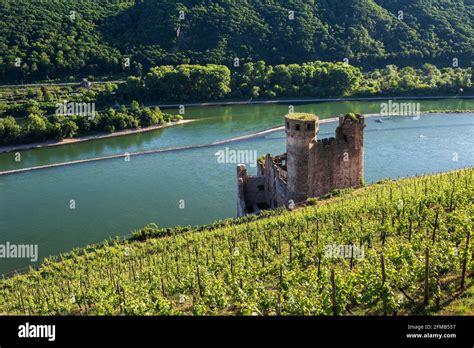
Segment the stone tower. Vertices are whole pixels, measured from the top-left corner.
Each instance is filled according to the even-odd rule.
[[[308,163],[310,144],[316,137],[319,130],[319,124],[318,117],[312,114],[300,113],[293,113],[285,115],[285,124],[287,144],[287,177],[288,201],[299,202],[306,200],[308,196]]]
[[[308,197],[317,197],[325,194],[336,188],[342,189],[352,187],[356,188],[361,186],[364,175],[364,132],[365,124],[363,115],[349,114],[339,117],[339,126],[336,130],[336,137],[313,141],[310,146],[308,162],[309,162]]]

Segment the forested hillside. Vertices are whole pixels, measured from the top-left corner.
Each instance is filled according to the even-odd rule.
[[[317,60],[328,61],[341,61],[346,57],[351,64],[365,68],[382,67],[388,64],[420,66],[424,63],[434,63],[440,67],[452,65],[453,58],[457,58],[461,67],[471,67],[474,55],[474,6],[470,0],[282,0],[275,1],[193,0],[172,1],[168,0],[117,1],[98,0],[12,0],[0,2],[0,77],[2,81],[14,81],[94,75],[140,74],[157,65],[190,63],[195,64],[213,63],[234,67],[236,57],[240,63],[263,60],[270,64],[282,64],[299,63]],[[130,66],[124,63],[124,58],[130,58]]]

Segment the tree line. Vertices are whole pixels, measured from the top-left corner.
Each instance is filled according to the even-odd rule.
[[[268,99],[293,97],[302,98],[363,96],[384,96],[455,95],[471,92],[473,87],[472,76],[472,69],[450,68],[438,68],[431,64],[425,64],[419,69],[408,67],[401,68],[391,65],[364,73],[360,68],[342,62],[336,63],[318,61],[300,64],[278,65],[270,65],[262,61],[246,63],[232,71],[224,65],[209,65],[205,66],[195,65],[161,66],[153,68],[144,77],[134,76],[128,78],[127,82],[118,87],[117,95],[124,100],[136,99],[146,101],[208,101],[229,98],[243,99],[258,98]]]
[[[118,108],[109,108],[103,112],[95,112],[91,115],[63,115],[57,114],[46,116],[44,110],[41,110],[36,103],[29,107],[27,119],[21,126],[14,117],[8,116],[4,118],[0,118],[0,144],[5,145],[46,141],[51,140],[59,141],[66,138],[71,138],[82,135],[105,132],[109,133],[129,129],[143,128],[152,126],[165,124],[169,122],[181,120],[183,116],[164,113],[158,108],[141,107],[137,101],[132,101],[130,109],[123,105]]]

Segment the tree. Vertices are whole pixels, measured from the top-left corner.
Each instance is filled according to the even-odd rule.
[[[24,137],[29,141],[41,141],[46,139],[48,131],[50,130],[51,125],[45,117],[41,115],[35,114],[30,114],[27,119],[23,128]]]
[[[133,115],[138,116],[140,113],[140,104],[135,100],[133,100],[131,104],[130,110]]]
[[[8,116],[4,118],[0,118],[0,141],[4,144],[15,143],[19,141],[21,136],[21,128],[13,117]]]
[[[61,124],[61,132],[62,138],[71,138],[76,136],[79,128],[77,124],[73,121],[69,119],[65,119]]]
[[[254,98],[258,98],[260,94],[260,87],[256,86],[253,86],[251,90],[251,96]]]
[[[174,68],[170,66],[161,66],[152,68],[147,75],[145,86],[147,92],[147,96],[151,99],[182,101],[189,100],[215,100],[223,97],[231,91],[230,86],[230,71],[226,66],[218,65],[208,65],[204,66],[183,64]]]
[[[26,111],[27,113],[27,115],[33,114],[42,116],[45,114],[45,110],[41,110],[40,105],[37,100],[29,100],[28,102],[28,106]]]
[[[159,120],[158,116],[158,112],[154,112],[149,108],[145,108],[141,110],[140,116],[140,120],[142,127],[148,127],[157,124]]]

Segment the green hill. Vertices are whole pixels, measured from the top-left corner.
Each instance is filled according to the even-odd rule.
[[[12,314],[161,315],[179,314],[212,315],[285,315],[420,314],[449,313],[474,314],[467,306],[472,302],[472,275],[474,271],[472,259],[472,222],[474,210],[474,167],[463,170],[423,177],[384,182],[355,191],[343,191],[325,200],[307,202],[310,206],[292,212],[274,211],[262,215],[222,221],[211,227],[191,230],[146,228],[136,233],[133,241],[117,241],[92,250],[77,251],[61,257],[59,261],[47,260],[39,270],[0,281],[0,313]],[[338,246],[357,247],[342,256]],[[459,291],[462,283],[468,291]]]
[[[440,66],[451,66],[453,58],[457,58],[461,67],[472,66],[474,54],[474,6],[471,1],[455,0],[279,0],[275,1],[193,0],[172,1],[168,0],[119,1],[95,0],[16,0],[0,2],[0,79],[5,80],[60,78],[72,76],[119,74],[129,70],[136,74],[158,65],[187,63],[198,64],[212,63],[233,66],[235,57],[243,62],[263,60],[271,64],[299,63],[317,60],[338,61],[348,58],[351,64],[367,67],[380,67],[388,64],[420,66],[424,63],[433,63]],[[122,63],[125,57],[131,58],[130,68],[125,68]],[[184,18],[180,19],[180,10]]]

